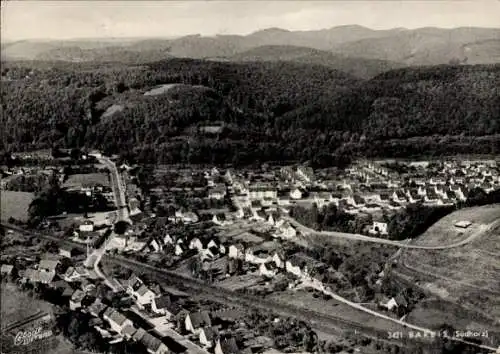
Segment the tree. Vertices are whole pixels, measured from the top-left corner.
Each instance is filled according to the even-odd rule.
[[[114,226],[114,232],[119,235],[123,235],[126,232],[130,225],[128,222],[121,220],[117,222],[116,222]]]

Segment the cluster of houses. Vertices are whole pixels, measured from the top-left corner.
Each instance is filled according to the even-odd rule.
[[[190,303],[189,295],[176,289],[152,284],[147,285],[143,280],[133,274],[122,285],[123,291],[113,293],[109,291],[103,293],[96,290],[100,280],[93,270],[74,264],[67,258],[54,256],[53,258],[40,260],[26,269],[16,271],[14,264],[1,264],[1,277],[6,277],[15,273],[20,284],[43,284],[47,290],[51,292],[51,299],[62,305],[66,304],[70,310],[84,312],[90,316],[89,326],[94,329],[111,344],[123,341],[140,343],[150,354],[183,353],[216,354],[261,353],[275,344],[271,338],[256,335],[240,324],[244,322],[245,313],[236,309],[221,309],[208,312],[197,307],[194,311],[192,305],[183,305]]]

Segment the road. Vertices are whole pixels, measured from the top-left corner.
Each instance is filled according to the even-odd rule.
[[[367,336],[386,338],[388,332],[349,320],[342,317],[321,313],[301,307],[277,302],[250,295],[234,292],[230,290],[210,285],[200,280],[187,277],[172,271],[158,268],[120,256],[113,256],[105,255],[105,259],[111,263],[140,272],[146,273],[161,281],[178,283],[190,289],[192,294],[206,297],[208,299],[225,304],[231,304],[242,307],[262,310],[299,319],[308,319],[311,323],[312,327],[323,332],[338,335],[337,327],[348,328],[352,331],[356,330]],[[332,297],[338,301],[382,319],[390,321],[403,327],[413,329],[422,333],[432,333],[432,329],[416,326],[384,315],[380,313],[366,308],[359,304],[350,301],[331,292]],[[65,241],[53,236],[32,232],[28,232],[15,226],[4,225],[6,229],[10,229],[65,244],[70,244],[75,248],[86,249],[83,245],[70,241]],[[494,352],[497,348],[471,343],[455,337],[450,337],[449,340],[464,343]]]
[[[341,238],[345,239],[391,245],[402,248],[412,249],[435,250],[442,250],[459,247],[469,243],[486,232],[500,225],[500,220],[497,220],[483,227],[465,239],[448,245],[428,246],[411,244],[412,239],[408,239],[400,241],[396,241],[362,235],[360,234],[347,233],[331,231],[318,231],[310,228],[300,223],[296,220],[288,216],[283,216],[283,219],[287,220],[301,232],[306,235],[311,234]]]
[[[124,221],[131,223],[127,206],[125,192],[125,187],[115,163],[108,158],[103,156],[104,157],[99,158],[99,162],[107,167],[110,172],[111,186],[113,192],[115,204],[117,208],[117,217],[115,222]],[[109,244],[116,235],[113,231],[105,242],[98,248],[94,249],[92,253],[88,255],[85,264],[88,267],[93,267],[97,275],[104,280],[105,284],[114,291],[124,290],[123,289],[120,284],[115,280],[105,275],[100,269],[99,264],[106,250],[107,245]]]

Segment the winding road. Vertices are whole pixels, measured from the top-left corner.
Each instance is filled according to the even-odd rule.
[[[461,241],[446,245],[431,246],[411,244],[412,239],[408,239],[400,241],[396,241],[372,237],[359,234],[347,233],[331,231],[318,231],[310,228],[300,223],[296,220],[288,216],[284,216],[282,217],[298,229],[302,234],[307,235],[309,234],[334,237],[359,241],[390,245],[402,248],[412,249],[435,250],[443,250],[453,248],[460,247],[471,242],[482,235],[486,232],[490,231],[500,225],[500,219],[497,220],[487,225],[482,226],[480,229]]]

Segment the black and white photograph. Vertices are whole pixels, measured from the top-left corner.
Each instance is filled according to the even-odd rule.
[[[57,1],[1,0],[0,163],[0,354],[323,354],[500,354],[500,0],[309,0]]]

